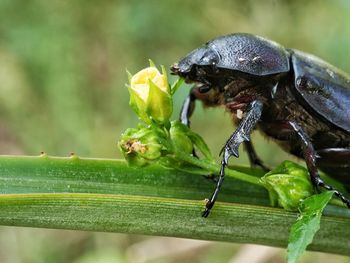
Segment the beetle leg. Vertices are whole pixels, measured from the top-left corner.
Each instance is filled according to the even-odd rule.
[[[289,122],[290,127],[296,132],[301,143],[302,143],[304,156],[309,172],[311,180],[311,181],[316,188],[322,187],[330,191],[334,191],[334,194],[339,198],[350,208],[350,200],[346,198],[343,194],[335,189],[331,186],[326,184],[320,177],[316,165],[316,153],[311,142],[306,133],[302,130],[300,126],[293,122]]]
[[[244,141],[244,145],[246,149],[251,166],[260,166],[263,170],[267,171],[271,171],[270,170],[267,166],[266,167],[263,163],[259,157],[258,157],[254,147],[251,141]]]
[[[303,153],[310,176],[312,184],[317,188],[322,187],[330,191],[334,191],[334,194],[344,203],[350,208],[350,200],[347,198],[340,192],[335,189],[331,186],[326,184],[320,177],[316,165],[316,161],[317,155],[312,144],[310,139],[306,133],[302,129],[299,125],[294,122],[290,121],[286,123],[286,128],[292,129],[296,133],[299,140],[302,146]]]
[[[198,86],[197,85],[192,88],[189,94],[186,98],[183,104],[180,114],[180,121],[188,127],[190,127],[190,118],[192,115],[194,111],[195,107],[195,102],[198,98],[197,99],[198,94],[200,94],[207,93],[211,88],[211,87],[205,84]],[[192,152],[193,156],[197,157],[197,155],[194,148]]]
[[[196,101],[195,91],[196,87],[193,87],[190,92],[188,96],[185,99],[181,109],[180,116],[180,121],[188,127],[190,127],[190,118],[192,115],[195,108],[195,99]],[[193,149],[192,152],[193,156],[197,157],[197,155],[195,151],[195,149]]]
[[[195,86],[194,88],[192,88],[189,94],[186,98],[183,104],[180,115],[180,119],[181,123],[182,123],[189,127],[190,126],[190,122],[189,120],[191,116],[193,113],[195,107],[195,103],[196,97],[194,92],[196,88]]]
[[[220,175],[215,189],[213,193],[206,203],[206,207],[202,214],[203,217],[207,217],[209,214],[216,200],[221,187],[224,180],[225,172],[225,168],[228,164],[228,160],[233,154],[235,157],[239,157],[238,148],[242,142],[250,140],[250,135],[260,118],[263,106],[262,101],[256,100],[249,104],[247,112],[245,116],[240,123],[235,131],[226,143],[221,152],[223,154],[223,158],[221,164]]]
[[[211,88],[209,84],[201,83],[202,84],[195,85],[191,90],[189,94],[186,98],[183,104],[180,114],[180,119],[181,123],[182,123],[189,127],[190,125],[190,120],[189,120],[192,115],[195,108],[195,101],[199,99],[200,100],[207,100],[203,97],[202,93],[203,95],[211,90]]]

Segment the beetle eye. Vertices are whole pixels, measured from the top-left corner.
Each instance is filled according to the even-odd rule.
[[[213,49],[209,49],[205,51],[201,59],[200,60],[202,65],[216,65],[219,61],[219,56],[216,51],[212,50]]]

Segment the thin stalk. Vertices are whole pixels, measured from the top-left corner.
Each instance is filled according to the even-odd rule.
[[[207,160],[201,160],[190,155],[180,154],[176,155],[176,160],[181,160],[183,161],[202,168],[210,172],[218,174],[220,170],[220,165],[206,161]],[[226,168],[225,173],[225,175],[229,176],[238,180],[256,185],[261,186],[263,186],[262,185],[258,177],[245,173],[239,171]]]

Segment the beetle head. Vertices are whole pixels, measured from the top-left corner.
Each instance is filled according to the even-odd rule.
[[[218,52],[214,49],[210,47],[206,43],[206,45],[194,50],[178,62],[171,67],[172,73],[184,78],[188,81],[196,81],[204,83],[208,82],[206,78],[216,72],[216,66],[220,61],[220,56]]]

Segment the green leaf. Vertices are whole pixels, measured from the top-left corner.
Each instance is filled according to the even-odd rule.
[[[303,201],[300,206],[300,215],[296,222],[291,228],[289,237],[288,242],[288,253],[287,257],[288,263],[292,263],[296,262],[299,257],[303,254],[307,247],[313,240],[315,234],[320,228],[321,215],[324,209],[333,196],[333,191],[328,191],[320,194],[311,196]]]
[[[175,93],[178,89],[184,82],[184,78],[180,78],[180,76],[173,84],[171,87],[171,94],[175,94]]]

